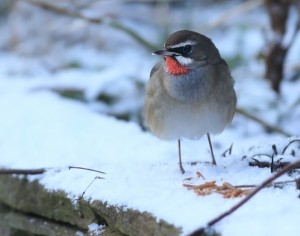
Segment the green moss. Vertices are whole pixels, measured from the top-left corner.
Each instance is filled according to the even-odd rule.
[[[75,69],[82,68],[83,67],[81,63],[77,61],[73,60],[75,61],[71,61],[67,64],[65,66],[66,69]]]
[[[86,99],[84,90],[75,88],[55,88],[51,90],[56,93],[65,98],[77,100],[82,102],[86,102]]]
[[[100,101],[108,105],[112,105],[118,102],[119,100],[119,98],[110,94],[106,93],[102,92],[104,93],[100,93],[96,98],[96,101]]]

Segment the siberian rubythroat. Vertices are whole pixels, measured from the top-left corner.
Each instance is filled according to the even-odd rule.
[[[170,140],[178,139],[179,161],[179,166],[182,173],[186,172],[182,165],[180,140],[183,138],[194,139],[198,139],[206,133],[208,139],[212,157],[212,164],[216,164],[210,138],[210,133],[215,134],[222,132],[226,126],[230,124],[233,118],[236,107],[236,96],[234,88],[234,83],[229,68],[211,39],[199,33],[187,30],[181,30],[170,35],[165,44],[163,49],[155,52],[152,54],[163,56],[163,61],[158,63],[152,68],[149,81],[146,88],[144,112],[145,112],[145,121],[149,128],[155,135],[161,139]]]

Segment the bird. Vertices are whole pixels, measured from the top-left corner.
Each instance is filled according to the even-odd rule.
[[[237,100],[234,86],[234,82],[229,67],[210,38],[197,32],[189,30],[180,30],[171,34],[165,42],[163,49],[156,51],[151,54],[161,56],[164,58],[155,64],[150,73],[150,78],[146,85],[144,100],[144,116],[146,125],[154,135],[163,140],[177,140],[178,149],[179,167],[182,174],[186,173],[182,165],[181,152],[181,139],[188,139],[197,140],[206,134],[211,152],[212,164],[216,165],[210,134],[219,134],[230,124],[234,116]]]

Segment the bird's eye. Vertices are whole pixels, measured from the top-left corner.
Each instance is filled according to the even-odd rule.
[[[191,53],[192,49],[192,46],[190,45],[185,45],[183,48],[183,52],[187,54]]]

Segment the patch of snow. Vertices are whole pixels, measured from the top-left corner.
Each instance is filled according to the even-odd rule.
[[[92,233],[93,233],[97,235],[101,235],[101,234],[105,228],[105,226],[103,225],[99,225],[95,223],[93,223],[89,225],[88,228],[89,232]]]

